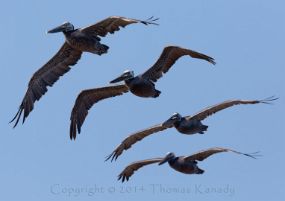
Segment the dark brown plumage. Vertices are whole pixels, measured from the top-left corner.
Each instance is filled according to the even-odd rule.
[[[116,160],[122,154],[124,150],[128,150],[134,144],[146,137],[150,135],[164,130],[168,128],[164,127],[162,124],[158,124],[156,125],[151,127],[147,129],[139,131],[133,134],[131,134],[122,141],[111,154],[106,157],[105,161],[111,159],[111,161]]]
[[[155,163],[157,163],[163,160],[163,158],[156,158],[152,159],[149,159],[135,162],[128,165],[118,176],[118,180],[122,180],[123,183],[126,179],[127,182],[129,179],[134,173],[136,171],[142,167],[148,165]]]
[[[95,24],[81,29],[74,29],[74,27],[71,23],[67,22],[47,32],[52,33],[62,32],[65,36],[66,40],[64,44],[54,57],[47,62],[43,67],[36,71],[29,82],[28,88],[24,97],[15,116],[11,121],[11,122],[15,121],[14,127],[17,125],[23,112],[24,112],[23,119],[23,124],[34,107],[34,103],[40,99],[47,91],[47,86],[51,87],[59,78],[69,71],[71,66],[75,65],[81,56],[82,52],[88,52],[100,55],[106,53],[109,47],[100,43],[100,37],[104,37],[109,33],[113,34],[121,28],[134,23],[141,23],[146,25],[151,24],[158,25],[154,22],[158,19],[150,18],[145,21],[139,20],[116,16],[112,16]]]
[[[156,63],[145,72],[142,75],[143,78],[156,82],[158,79],[162,77],[162,75],[166,73],[180,57],[188,55],[189,56],[193,58],[202,59],[207,61],[215,65],[216,63],[213,58],[204,54],[188,49],[183,48],[176,46],[168,46],[164,48],[164,49]]]
[[[14,127],[17,125],[21,116],[22,112],[24,112],[23,119],[23,123],[33,109],[35,101],[38,101],[47,91],[47,86],[52,86],[59,78],[59,77],[63,75],[70,70],[70,66],[75,65],[80,58],[82,53],[81,51],[76,50],[72,48],[65,42],[61,48],[53,58],[41,68],[35,72],[28,84],[28,88],[24,97],[17,113],[11,121],[12,122],[16,120]]]
[[[128,18],[117,16],[111,16],[97,23],[84,28],[82,28],[82,31],[87,34],[89,35],[105,37],[108,33],[114,34],[113,33],[120,30],[120,27],[125,27],[128,25],[136,23],[141,23],[145,25],[153,24],[154,25],[158,25],[158,24],[154,22],[158,20],[158,18],[150,17],[149,19],[145,20],[141,20]]]
[[[201,121],[217,112],[235,105],[244,104],[256,104],[261,103],[268,104],[272,101],[276,100],[278,98],[270,97],[263,100],[232,100],[226,101],[206,108],[192,116],[188,116],[182,117],[180,114],[176,113],[165,122],[137,132],[130,135],[121,142],[111,154],[106,157],[106,161],[107,160],[111,159],[111,161],[115,160],[122,154],[124,150],[127,150],[134,144],[146,137],[169,128],[175,127],[180,133],[189,135],[197,133],[203,133],[208,126],[203,125],[200,121]]]
[[[92,106],[93,105],[103,99],[117,96],[122,94],[128,92],[128,87],[125,85],[114,85],[116,86],[111,86],[105,87],[86,90],[82,91],[78,96],[76,100],[75,104],[72,110],[71,115],[70,122],[71,120],[70,127],[70,139],[76,139],[76,136],[77,130],[79,134],[81,131],[81,127],[88,113],[88,111]]]
[[[236,151],[232,149],[219,147],[213,147],[215,148],[205,149],[207,150],[202,150],[189,156],[184,157],[184,159],[186,162],[193,161],[202,161],[214,154],[220,153],[223,152],[230,152],[243,155],[256,159],[256,156],[261,156],[257,154],[260,152],[249,153],[251,154],[245,153],[241,153],[243,152]]]
[[[168,162],[169,166],[175,170],[182,173],[187,174],[203,174],[204,170],[200,169],[197,164],[198,164],[198,161],[202,161],[212,155],[217,153],[226,152],[230,152],[243,155],[251,158],[255,159],[260,156],[259,152],[249,153],[244,153],[237,151],[231,149],[218,147],[213,147],[215,148],[211,148],[204,150],[202,150],[196,153],[189,156],[175,156],[174,152],[170,152],[163,158],[157,158],[138,161],[132,163],[125,168],[118,176],[118,180],[124,181],[128,181],[130,177],[134,174],[134,172],[143,167],[150,164],[157,163],[160,165],[164,164],[164,163]]]
[[[271,104],[269,103],[278,99],[273,96],[272,96],[265,99],[259,100],[231,100],[225,101],[221,103],[208,107],[197,113],[192,116],[186,116],[185,118],[189,120],[191,119],[200,120],[200,121],[205,119],[210,116],[220,111],[225,109],[236,105],[255,104],[263,103],[264,104]]]

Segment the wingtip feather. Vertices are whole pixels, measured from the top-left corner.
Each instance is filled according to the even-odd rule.
[[[272,102],[279,99],[279,97],[277,97],[274,95],[272,96],[271,96],[261,100],[259,100],[260,103],[267,104],[274,104]]]
[[[22,116],[23,109],[21,105],[18,111],[11,121],[9,121],[9,124],[15,121],[16,120],[15,124],[13,126],[14,129],[17,125],[19,121],[21,116]],[[23,119],[23,124],[24,122],[24,117]]]

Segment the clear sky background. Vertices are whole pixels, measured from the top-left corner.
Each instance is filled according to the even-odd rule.
[[[0,14],[1,32],[0,64],[1,68],[1,126],[0,157],[0,200],[10,201],[83,200],[172,200],[284,200],[284,171],[285,167],[284,158],[285,82],[284,78],[285,26],[284,1],[248,0],[230,1],[226,0],[206,1],[133,1],[129,0],[113,1],[12,1],[1,2]],[[117,15],[141,19],[145,19],[151,16],[160,17],[159,26],[132,25],[113,35],[108,35],[101,42],[110,46],[109,53],[101,56],[85,53],[76,66],[56,83],[36,105],[23,127],[20,123],[16,130],[8,123],[14,115],[26,91],[28,82],[34,72],[50,59],[58,50],[64,41],[63,34],[46,35],[46,31],[66,21],[70,21],[77,27],[84,27],[112,15]],[[207,62],[186,57],[181,58],[165,76],[157,82],[157,88],[163,92],[158,99],[145,99],[129,94],[100,102],[92,108],[82,128],[82,132],[74,142],[69,140],[69,120],[72,107],[79,92],[84,89],[104,86],[127,68],[132,69],[137,73],[143,72],[154,63],[166,45],[177,45],[199,51],[215,58],[217,63],[214,67]],[[104,162],[104,158],[130,133],[143,129],[166,120],[173,112],[179,112],[183,115],[190,115],[208,106],[230,99],[261,99],[273,95],[281,98],[272,105],[258,105],[236,106],[213,115],[203,122],[210,127],[206,134],[189,136],[179,134],[174,128],[149,137],[135,145],[121,156],[116,163]],[[215,146],[229,147],[243,152],[261,151],[264,156],[256,160],[229,153],[215,155],[200,163],[200,167],[206,171],[203,175],[185,175],[171,169],[167,164],[162,166],[150,165],[135,173],[128,183],[121,184],[117,180],[117,176],[127,164],[137,160],[163,156],[170,150],[179,155],[189,155],[197,151]]]

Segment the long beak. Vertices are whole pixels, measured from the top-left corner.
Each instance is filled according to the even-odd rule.
[[[125,77],[123,73],[122,75],[121,75],[113,80],[109,82],[111,83],[115,83],[125,80]]]
[[[168,162],[168,157],[165,157],[162,161],[157,164],[160,165],[161,165],[167,162]]]
[[[162,123],[162,126],[168,128],[173,126],[173,121],[170,117],[169,119]]]
[[[64,31],[64,27],[65,26],[61,25],[57,27],[48,31],[47,33],[55,33]]]

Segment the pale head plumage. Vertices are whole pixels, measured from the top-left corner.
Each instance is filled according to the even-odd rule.
[[[125,74],[125,75],[130,77],[134,77],[134,72],[135,71],[131,70],[128,69],[124,71],[123,74]]]
[[[68,22],[65,22],[61,25],[66,29],[64,30],[68,32],[69,31],[73,31],[74,29],[74,25],[72,23]]]
[[[171,127],[175,124],[174,123],[181,121],[182,117],[179,113],[175,112],[177,113],[175,113],[167,120],[162,124],[164,127]]]
[[[122,75],[121,75],[115,79],[109,82],[111,83],[115,83],[126,80],[134,78],[134,71],[130,70],[125,70]]]

